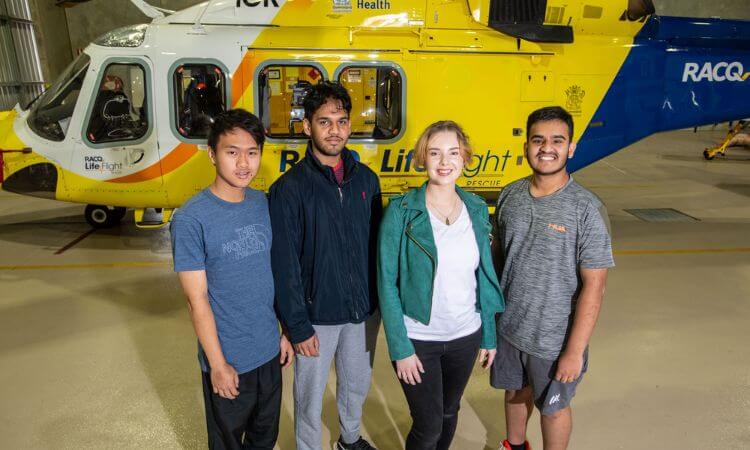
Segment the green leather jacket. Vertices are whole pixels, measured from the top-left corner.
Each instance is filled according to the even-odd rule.
[[[380,307],[391,360],[403,359],[415,353],[414,347],[408,337],[404,321],[405,315],[428,326],[431,314],[433,285],[437,262],[437,251],[425,201],[426,182],[419,188],[414,189],[401,196],[392,197],[380,226],[378,244],[377,279]],[[482,328],[481,349],[496,349],[496,313],[504,312],[504,301],[492,260],[490,245],[491,227],[487,207],[483,199],[456,186],[456,190],[466,207],[471,219],[480,254],[480,263],[476,271],[477,283],[477,310],[481,314]]]

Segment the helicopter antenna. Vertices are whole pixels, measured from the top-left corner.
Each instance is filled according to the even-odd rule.
[[[201,22],[204,16],[210,7],[213,3],[214,0],[209,0],[201,13],[196,20],[195,24],[194,24],[193,28],[197,30],[201,30],[205,31]]]
[[[131,0],[131,3],[135,6],[145,15],[153,19],[157,19],[165,17],[165,15],[160,8],[157,8],[149,4],[144,0]]]

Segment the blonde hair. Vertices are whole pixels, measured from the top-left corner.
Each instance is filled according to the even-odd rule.
[[[465,164],[468,164],[472,158],[473,153],[469,143],[469,139],[462,127],[455,122],[450,120],[446,120],[436,122],[428,126],[421,134],[415,146],[413,158],[416,168],[424,169],[428,151],[428,145],[433,136],[441,132],[454,132],[458,140],[460,152]]]

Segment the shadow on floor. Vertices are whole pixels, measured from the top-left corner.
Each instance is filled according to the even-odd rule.
[[[718,188],[730,192],[748,197],[750,197],[750,184],[728,183],[720,183],[715,186]]]
[[[92,228],[80,216],[63,215],[41,219],[33,219],[29,217],[31,213],[20,214],[8,223],[0,224],[0,241],[10,242],[41,247],[52,250],[58,250]],[[90,236],[77,243],[74,248],[78,249],[113,250],[147,250],[155,254],[171,254],[171,247],[169,231],[168,227],[155,230],[144,230],[136,228],[133,222],[132,213],[128,213],[121,224],[107,229],[98,229]]]
[[[49,209],[37,210],[11,214],[0,215],[0,225],[20,225],[43,224],[66,223],[86,223],[83,215],[84,207],[80,205],[76,205],[62,206],[58,203],[54,203],[54,205],[59,207]]]

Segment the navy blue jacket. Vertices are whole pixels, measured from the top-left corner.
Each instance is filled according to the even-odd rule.
[[[300,343],[315,334],[312,325],[329,325],[361,322],[368,318],[377,307],[375,274],[377,230],[382,213],[380,187],[376,173],[356,160],[347,148],[342,153],[345,169],[344,181],[339,185],[331,168],[320,163],[313,154],[309,142],[305,158],[280,177],[270,188],[269,205],[273,232],[272,265],[275,280],[276,306],[283,325],[288,329],[292,343]]]

